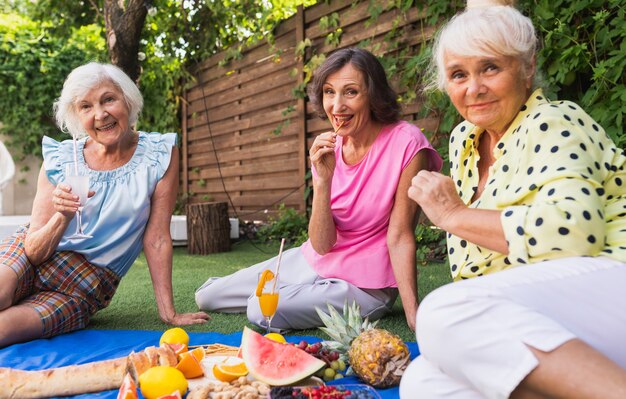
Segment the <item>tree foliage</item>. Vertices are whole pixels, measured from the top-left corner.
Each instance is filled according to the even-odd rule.
[[[76,65],[92,60],[103,60],[106,52],[102,38],[102,29],[94,25],[87,25],[69,30],[67,36],[62,38],[49,34],[55,28],[50,22],[36,22],[15,14],[0,14],[0,85],[4,91],[0,99],[0,116],[3,126],[2,131],[9,139],[9,144],[22,153],[16,156],[39,153],[41,138],[44,134],[59,138],[59,133],[53,122],[52,113],[52,103],[59,94],[65,77]]]
[[[0,51],[0,83],[16,96],[0,98],[0,113],[3,126],[2,131],[10,136],[10,145],[24,154],[39,154],[41,138],[44,134],[58,136],[58,130],[52,122],[51,111],[53,101],[59,95],[64,79],[73,68],[92,60],[109,62],[105,31],[105,0],[56,1],[52,0],[14,0],[9,4],[1,4]],[[271,40],[274,27],[284,18],[294,13],[298,4],[312,4],[313,0],[224,0],[220,1],[188,0],[145,0],[146,18],[141,34],[139,57],[141,72],[139,83],[146,103],[138,127],[143,130],[167,132],[180,130],[180,102],[185,80],[192,78],[188,71],[204,59],[218,51],[230,47],[234,58],[241,46],[262,38]]]
[[[14,146],[27,154],[37,154],[42,134],[57,135],[57,130],[51,120],[51,106],[69,70],[89,60],[108,61],[104,27],[104,0],[51,1],[14,0],[0,9],[0,80],[6,94],[0,98],[0,113],[5,133],[9,134]],[[179,110],[184,81],[193,78],[189,72],[200,62],[216,52],[227,49],[226,60],[239,57],[242,47],[256,40],[273,41],[272,30],[284,18],[294,13],[296,4],[311,5],[315,0],[144,0],[147,14],[141,37],[139,51],[142,74],[139,82],[146,101],[140,124],[142,130],[178,131],[180,124]],[[519,7],[534,21],[540,40],[537,68],[543,72],[545,90],[554,98],[568,99],[581,104],[620,145],[625,145],[624,118],[626,111],[626,18],[623,0],[581,0],[576,2],[557,0],[519,0]],[[429,70],[430,48],[426,45],[416,54],[410,52],[402,38],[402,27],[388,34],[388,47],[396,49],[382,59],[387,70],[406,91],[402,99],[405,103],[424,101],[423,113],[436,113],[441,121],[435,132],[430,132],[445,157],[447,135],[460,118],[445,95],[439,93],[421,94],[425,70]],[[400,15],[414,7],[427,10],[427,17],[420,22],[424,31],[462,8],[465,1],[434,0],[426,2],[414,0],[394,0],[379,2],[371,0],[369,4],[370,24],[376,24],[378,16],[386,9],[398,9]],[[325,22],[329,31],[327,45],[342,46],[341,15],[330,15]],[[323,59],[323,54],[312,54],[304,68],[308,76]],[[305,41],[297,46],[295,56],[303,56],[311,45]],[[293,87],[295,95],[304,95],[304,87]],[[360,46],[369,46],[366,40]]]

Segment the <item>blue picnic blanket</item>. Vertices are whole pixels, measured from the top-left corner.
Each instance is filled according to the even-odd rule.
[[[47,339],[41,339],[21,344],[16,344],[0,350],[0,367],[7,367],[25,370],[37,370],[88,363],[96,361],[123,357],[134,351],[139,351],[149,346],[157,346],[163,331],[125,330],[83,330]],[[198,345],[216,343],[235,346],[239,346],[241,342],[241,333],[225,334],[208,332],[204,333],[190,333],[190,345]],[[115,399],[117,395],[117,389],[94,394],[79,395],[72,397],[78,399],[94,398],[103,399]],[[377,390],[382,399],[395,399],[399,397],[398,387]],[[288,342],[297,343],[303,339],[310,343],[319,342],[320,338],[305,336],[285,336]],[[361,383],[356,377],[346,377],[332,382],[332,384],[350,384]],[[420,353],[416,343],[407,342],[411,355],[411,360]]]

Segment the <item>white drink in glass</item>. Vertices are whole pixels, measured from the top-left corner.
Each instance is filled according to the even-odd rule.
[[[67,175],[66,178],[66,183],[72,187],[72,193],[78,196],[81,210],[87,200],[89,188],[89,176],[83,175]]]
[[[82,166],[78,166],[74,163],[67,163],[65,170],[65,183],[71,186],[73,194],[79,196],[79,207],[76,215],[77,219],[77,229],[75,233],[68,238],[91,238],[92,236],[83,233],[82,226],[82,213],[84,205],[88,198],[89,186],[89,179],[88,170]]]

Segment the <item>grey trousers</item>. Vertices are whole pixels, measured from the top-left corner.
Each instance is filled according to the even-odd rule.
[[[360,306],[362,316],[367,317],[372,321],[380,318],[389,313],[398,295],[397,288],[369,289],[361,289],[343,280],[335,278],[322,278],[313,270],[304,257],[299,247],[283,251],[279,275],[279,301],[276,315],[272,319],[271,326],[274,331],[315,328],[323,325],[315,310],[315,306],[327,312],[327,303],[331,304],[341,313],[345,300],[350,304],[355,300]],[[246,313],[250,322],[265,329],[265,319],[261,313],[255,292],[259,274],[266,269],[276,270],[277,256],[266,261],[238,271],[228,276],[210,278],[195,292],[195,300],[200,310],[229,313]]]

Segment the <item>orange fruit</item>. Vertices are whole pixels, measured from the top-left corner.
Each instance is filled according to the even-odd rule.
[[[197,348],[196,348],[189,352],[200,362],[203,358],[204,358],[205,354],[204,348],[200,347],[199,347]]]
[[[180,361],[184,357],[191,355],[196,358],[199,362],[204,358],[205,354],[204,348],[200,347],[197,347],[190,351],[184,351],[178,354],[178,358]]]
[[[248,370],[244,362],[234,364],[215,364],[213,367],[213,373],[218,380],[224,382],[230,382],[240,377],[248,374]]]
[[[192,352],[186,352],[182,354],[180,360],[176,366],[176,369],[182,372],[186,379],[190,379],[200,377],[204,375],[204,372],[201,366],[200,361]]]
[[[257,297],[261,296],[265,283],[272,280],[275,277],[273,272],[271,270],[267,269],[262,272],[262,273],[259,279],[258,285],[257,285],[255,294]]]

